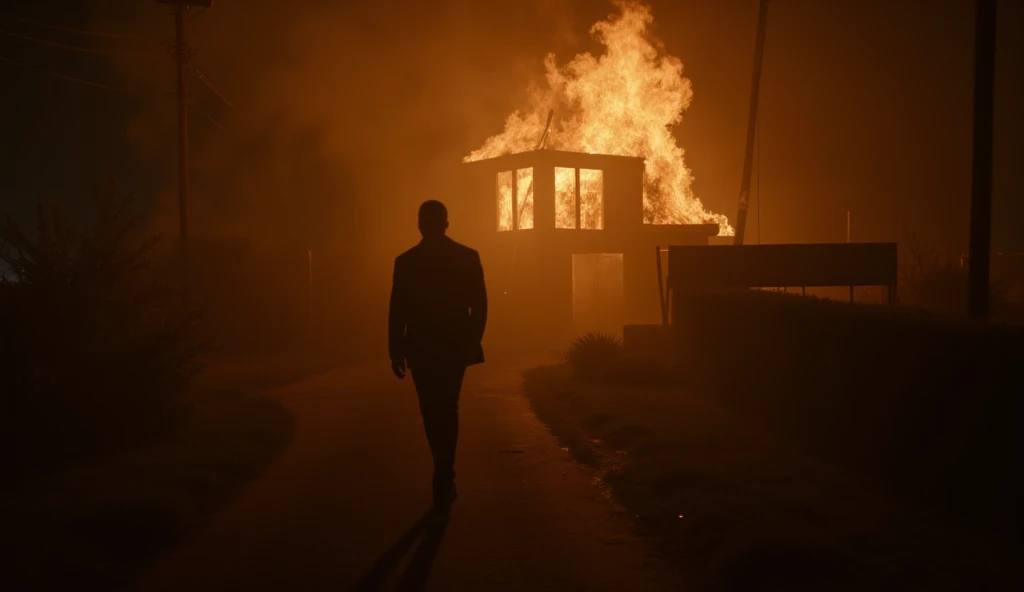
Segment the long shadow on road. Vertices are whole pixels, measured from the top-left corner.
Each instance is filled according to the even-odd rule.
[[[413,592],[425,589],[431,570],[447,526],[446,524],[432,524],[429,520],[429,511],[419,518],[390,548],[385,551],[351,588],[350,592],[373,592],[382,589],[396,569],[418,540],[420,543],[408,566],[402,574],[396,590]]]

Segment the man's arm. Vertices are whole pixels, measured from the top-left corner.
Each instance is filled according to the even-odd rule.
[[[407,311],[406,296],[404,288],[404,279],[399,268],[398,259],[396,259],[393,275],[393,283],[390,297],[388,329],[388,340],[389,356],[392,362],[392,369],[398,378],[403,378],[405,369],[405,336],[407,324]]]
[[[474,252],[472,258],[470,284],[470,315],[473,334],[476,343],[480,343],[483,338],[487,316],[487,296],[482,266],[478,253]]]

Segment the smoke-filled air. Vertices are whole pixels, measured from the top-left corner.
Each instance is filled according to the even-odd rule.
[[[0,494],[4,538],[18,545],[0,566],[0,590],[695,590],[1023,590],[1020,393],[1024,393],[1024,210],[1016,173],[1023,159],[1024,1],[838,2],[755,0],[13,0],[0,7],[0,70],[4,81],[0,176]]]
[[[593,25],[591,33],[604,49],[601,55],[582,53],[560,67],[554,54],[548,54],[544,61],[547,86],[534,91],[527,106],[508,115],[503,132],[487,139],[482,146],[465,157],[466,162],[534,149],[543,133],[549,110],[554,112],[546,147],[559,150],[641,157],[646,158],[644,185],[644,222],[650,224],[720,224],[720,235],[732,235],[733,231],[726,216],[708,211],[692,191],[693,176],[685,161],[685,152],[672,133],[672,127],[680,123],[693,98],[691,82],[684,75],[681,59],[658,51],[662,43],[647,30],[653,21],[652,9],[640,3],[617,2],[618,13]]]

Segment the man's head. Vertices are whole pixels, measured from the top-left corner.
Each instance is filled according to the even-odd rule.
[[[420,205],[418,220],[418,226],[421,233],[424,238],[437,238],[444,235],[448,227],[447,210],[444,204],[436,200],[429,200]]]

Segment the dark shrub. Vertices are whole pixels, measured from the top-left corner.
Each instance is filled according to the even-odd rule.
[[[928,503],[948,514],[1002,529],[1019,522],[1019,428],[1024,380],[1024,330],[1007,326],[972,322],[913,309],[856,305],[753,290],[676,290],[673,303],[677,363],[689,382],[745,414],[816,451],[860,472],[914,501]]]
[[[678,380],[677,374],[674,370],[675,365],[671,358],[671,352],[662,354],[652,353],[626,353],[609,367],[604,377],[609,382],[626,386],[674,386]]]
[[[158,239],[137,236],[135,219],[125,215],[127,201],[118,197],[112,184],[96,192],[97,221],[91,230],[80,234],[68,226],[58,210],[40,211],[37,236],[29,236],[9,217],[0,229],[0,252],[10,271],[0,282],[0,373],[3,381],[3,410],[0,426],[11,445],[4,448],[13,479],[27,472],[53,468],[100,452],[109,451],[158,433],[171,425],[178,400],[197,368],[195,358],[199,344],[194,333],[195,315],[184,311],[178,290],[148,273],[148,257]]]
[[[909,251],[910,265],[900,267],[901,280],[898,298],[901,304],[949,315],[964,316],[967,310],[968,278],[968,267],[965,263],[942,258],[921,246],[915,236],[910,235],[907,240],[906,250]],[[1013,312],[1009,301],[1010,283],[993,277],[990,286],[990,310],[993,318],[1000,319]]]
[[[594,380],[603,378],[608,370],[622,358],[622,342],[618,337],[599,332],[595,333],[590,332],[576,338],[565,357],[572,367],[574,376],[581,379]]]

